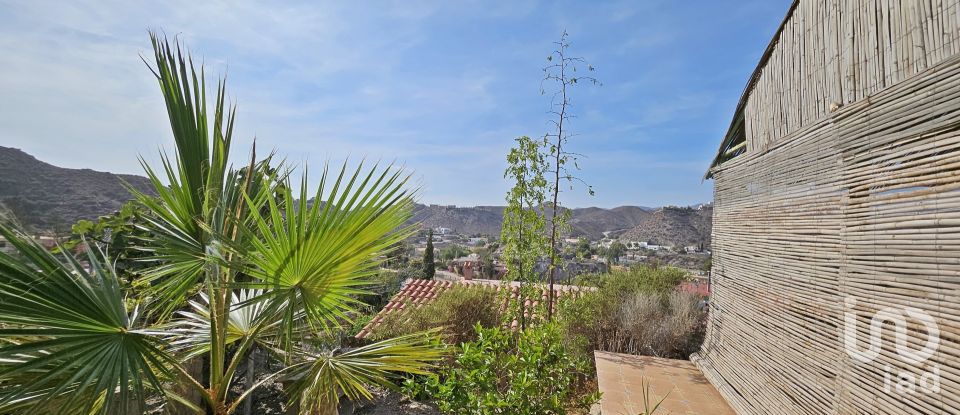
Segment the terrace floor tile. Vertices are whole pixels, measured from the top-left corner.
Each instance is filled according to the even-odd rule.
[[[719,393],[703,376],[691,361],[631,355],[596,351],[595,356],[599,389],[603,394],[600,404],[602,415],[638,415],[644,410],[643,399],[643,390],[645,385],[649,385],[651,403],[654,404],[666,395],[666,399],[655,414],[692,415],[736,415]]]

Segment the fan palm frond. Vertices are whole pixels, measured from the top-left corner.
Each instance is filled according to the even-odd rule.
[[[255,343],[268,350],[272,350],[275,343],[271,341],[279,336],[279,327],[281,322],[277,310],[270,307],[263,294],[263,290],[239,289],[232,292],[225,339],[227,345],[235,344],[252,336]],[[169,329],[172,351],[184,353],[184,359],[192,358],[209,352],[211,344],[209,298],[205,293],[199,293],[199,299],[189,301],[190,310],[177,311],[178,318],[171,322]]]
[[[152,184],[156,197],[134,190],[137,199],[147,207],[151,214],[145,226],[149,236],[145,242],[145,250],[151,253],[151,259],[161,263],[146,274],[145,280],[153,285],[153,294],[163,315],[168,315],[180,306],[201,279],[212,253],[217,254],[217,243],[204,227],[222,206],[220,201],[228,174],[228,158],[232,136],[235,108],[226,109],[224,81],[219,82],[214,110],[213,125],[209,125],[204,72],[202,66],[198,75],[190,56],[185,57],[178,44],[174,47],[151,32],[156,67],[151,67],[164,97],[170,124],[176,144],[176,158],[172,161],[167,154],[161,154],[163,175],[140,160]]]
[[[140,412],[147,388],[160,389],[160,380],[170,375],[174,361],[164,350],[164,345],[158,334],[139,324],[136,311],[127,313],[117,278],[110,264],[102,264],[93,253],[88,254],[89,270],[72,257],[66,255],[63,262],[31,239],[0,223],[0,234],[18,250],[18,258],[0,251],[0,340],[0,412],[25,411],[32,413],[56,412],[111,413]]]
[[[370,384],[392,388],[391,377],[397,374],[425,374],[442,357],[444,352],[436,332],[414,333],[414,334],[393,338],[341,353],[335,351],[319,353],[310,353],[306,355],[306,363],[301,364],[299,369],[293,372],[292,377],[297,378],[290,395],[294,401],[299,401],[302,413],[316,413],[323,414],[336,406],[342,396],[350,400],[369,399],[372,395],[368,388]]]
[[[176,146],[176,155],[173,160],[165,153],[161,154],[162,171],[157,171],[141,159],[141,163],[151,183],[155,196],[129,188],[149,212],[142,228],[146,231],[140,249],[148,252],[148,260],[157,263],[144,274],[143,281],[152,286],[149,294],[155,301],[151,311],[166,318],[179,308],[209,274],[210,267],[221,266],[235,258],[234,251],[245,249],[236,228],[250,225],[244,195],[262,203],[264,198],[272,197],[275,177],[285,175],[282,165],[272,166],[272,155],[256,163],[254,153],[247,169],[233,169],[229,164],[235,112],[236,108],[226,104],[225,80],[219,80],[212,116],[208,110],[203,67],[196,70],[190,57],[184,55],[179,45],[171,46],[169,42],[151,34],[154,49],[155,67],[151,67],[163,94]]]
[[[274,300],[288,304],[283,326],[288,334],[295,325],[294,312],[301,309],[314,331],[327,332],[349,318],[359,303],[355,296],[365,292],[363,288],[377,271],[383,254],[411,234],[413,228],[405,224],[412,214],[411,192],[404,188],[409,176],[392,166],[381,170],[376,166],[364,172],[362,164],[349,176],[345,163],[333,180],[328,169],[324,169],[320,184],[314,196],[310,197],[305,173],[300,188],[299,199],[295,199],[289,183],[280,187],[284,190],[280,201],[268,199],[267,214],[254,220],[259,237],[251,239],[251,254],[246,258],[250,265],[246,273],[254,277]],[[251,199],[250,209],[259,208]]]

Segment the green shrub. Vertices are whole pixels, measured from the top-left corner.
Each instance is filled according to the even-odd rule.
[[[370,312],[375,313],[383,308],[389,301],[400,289],[401,284],[404,279],[399,271],[387,269],[381,269],[378,274],[372,277],[368,286],[364,287],[367,293],[357,296],[359,300],[370,308]]]
[[[617,297],[639,292],[665,295],[672,291],[682,282],[688,278],[688,273],[682,269],[665,266],[640,265],[621,271],[615,271],[602,277],[599,283],[602,292]]]
[[[534,415],[547,414],[566,414],[570,409],[586,410],[599,399],[599,392],[589,391],[592,372],[590,362],[571,354],[564,345],[559,327],[554,324],[542,324],[523,331],[476,326],[477,341],[464,344],[452,363],[442,368],[437,376],[429,377],[419,392],[432,398],[443,413],[476,415],[499,414]]]
[[[366,313],[364,314],[360,314],[354,317],[348,328],[345,334],[344,332],[345,337],[353,337],[357,335],[372,319],[376,315],[373,313]]]
[[[573,284],[582,287],[598,287],[600,284],[604,274],[596,273],[586,273],[575,276]]]
[[[403,276],[397,271],[386,269],[382,269],[375,277],[371,278],[370,285],[367,290],[372,292],[386,294],[391,296],[399,291],[401,284],[404,280]]]
[[[407,279],[424,279],[424,276],[422,268],[419,264],[422,262],[410,262],[417,265],[412,265],[401,269],[397,271],[397,276],[400,281],[404,281]]]
[[[447,246],[443,248],[439,251],[439,259],[445,263],[449,263],[451,260],[469,255],[472,252],[467,248],[457,244],[453,244]]]
[[[389,313],[373,334],[373,338],[386,338],[425,331],[429,329],[440,328],[442,337],[449,345],[475,340],[476,333],[473,326],[478,324],[484,327],[494,327],[500,325],[502,316],[499,298],[496,291],[486,288],[455,285],[449,289],[441,292],[434,300],[423,306],[418,308],[411,304],[402,312]]]

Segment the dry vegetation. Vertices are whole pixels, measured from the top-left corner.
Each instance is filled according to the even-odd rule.
[[[585,355],[595,350],[673,358],[686,359],[698,349],[703,337],[706,316],[701,306],[702,298],[693,294],[675,291],[676,286],[686,278],[686,273],[676,268],[641,266],[603,276],[599,281],[597,291],[585,293],[581,298],[561,302],[560,321],[568,342],[574,345]]]
[[[431,302],[418,309],[411,304],[402,312],[389,313],[372,335],[376,339],[393,337],[398,335],[415,333],[436,328],[442,328],[442,336],[448,344],[458,344],[475,340],[477,335],[473,327],[477,324],[487,328],[496,327],[502,321],[502,314],[499,306],[498,295],[493,289],[475,287],[460,287],[443,291]]]

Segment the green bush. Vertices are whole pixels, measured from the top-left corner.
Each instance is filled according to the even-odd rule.
[[[444,413],[477,415],[498,414],[532,415],[549,414],[565,414],[571,410],[586,410],[599,399],[599,392],[589,391],[593,372],[589,361],[577,357],[566,349],[559,327],[554,324],[542,324],[523,331],[476,326],[477,340],[464,344],[452,363],[442,368],[437,376],[428,377],[419,394],[431,397]]]
[[[370,285],[367,290],[372,292],[384,294],[391,296],[399,291],[401,284],[404,279],[400,272],[387,269],[381,269],[377,275],[371,278]]]
[[[369,307],[369,312],[375,313],[383,308],[396,293],[400,290],[401,284],[404,279],[400,272],[388,269],[381,269],[377,275],[371,277],[370,284],[364,287],[367,292],[358,296],[358,299]]]
[[[413,265],[403,268],[397,271],[398,278],[401,282],[407,279],[424,279],[424,274],[422,269],[421,262],[417,261],[418,262],[411,262]]]
[[[363,313],[365,314],[360,314],[354,317],[352,321],[348,327],[346,332],[344,333],[345,337],[354,337],[371,321],[375,314],[371,313]]]
[[[438,256],[440,260],[446,263],[454,259],[466,256],[472,252],[467,248],[457,244],[453,244],[445,247],[440,250]]]
[[[604,276],[599,283],[601,290],[607,294],[617,297],[628,295],[638,292],[653,294],[666,294],[672,291],[682,282],[688,278],[688,273],[682,269],[664,266],[639,265],[623,271],[616,271]]]
[[[373,338],[387,338],[420,332],[431,329],[440,328],[442,337],[450,345],[474,340],[477,336],[473,326],[478,324],[484,327],[494,327],[500,324],[502,319],[501,301],[496,291],[486,288],[454,285],[454,286],[440,293],[434,300],[419,308],[411,304],[402,312],[389,313],[373,334]]]

